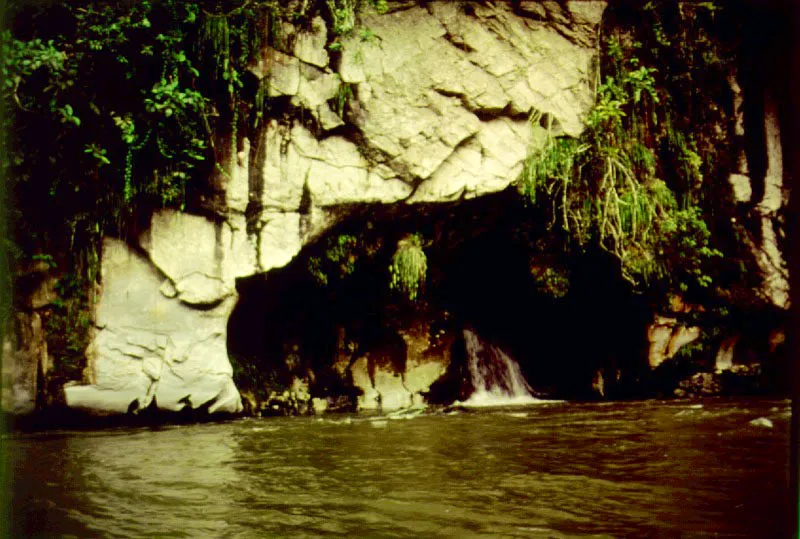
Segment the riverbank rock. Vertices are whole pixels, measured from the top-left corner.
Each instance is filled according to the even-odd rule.
[[[789,278],[788,267],[782,249],[783,239],[785,235],[783,214],[788,202],[788,193],[784,181],[784,166],[781,127],[780,103],[776,89],[769,84],[764,85],[759,96],[763,109],[763,117],[759,120],[761,131],[757,137],[762,141],[757,152],[747,148],[747,134],[745,130],[745,101],[742,87],[734,76],[728,80],[733,97],[738,152],[737,169],[730,174],[729,181],[735,203],[748,209],[746,222],[741,228],[744,242],[753,256],[761,274],[761,286],[756,291],[762,298],[778,309],[784,310],[789,308]]]
[[[763,382],[761,368],[759,364],[751,365],[735,365],[728,370],[715,372],[703,372],[697,373],[679,382],[678,387],[673,394],[678,397],[693,397],[727,395],[726,396],[756,394],[761,391]]]
[[[700,327],[684,327],[674,318],[656,315],[654,323],[648,327],[648,336],[649,344],[648,361],[651,368],[655,368],[668,359],[674,356],[681,347],[698,339],[700,335]]]
[[[235,413],[243,410],[239,394],[232,380],[232,371],[226,352],[226,324],[235,299],[226,287],[208,283],[224,282],[213,259],[216,252],[197,241],[203,229],[199,227],[185,227],[184,217],[179,217],[177,229],[149,238],[146,244],[152,255],[152,260],[118,240],[108,238],[104,243],[102,269],[103,291],[96,310],[96,336],[93,341],[88,368],[91,384],[65,387],[66,402],[69,407],[102,413],[127,413],[148,408],[154,402],[159,410],[180,411],[186,408]],[[164,283],[185,283],[177,293],[164,293]],[[206,278],[196,280],[186,278],[200,271]],[[194,248],[190,250],[188,234],[194,234]],[[187,257],[173,260],[169,253]],[[191,224],[195,216],[186,216]],[[164,233],[164,227],[154,229]]]
[[[202,407],[214,411],[236,412],[243,409],[226,352],[227,320],[237,300],[236,280],[286,266],[310,243],[358,208],[380,211],[392,205],[445,203],[502,191],[518,179],[525,159],[545,128],[530,125],[532,114],[546,121],[556,135],[579,136],[593,101],[597,67],[597,38],[605,2],[526,4],[526,9],[506,2],[462,4],[443,0],[399,5],[383,16],[367,8],[359,21],[374,36],[344,38],[335,64],[326,48],[328,29],[319,17],[302,31],[287,24],[284,45],[265,46],[249,70],[256,79],[265,80],[270,97],[288,99],[294,107],[292,117],[264,122],[257,133],[239,141],[226,175],[214,174],[209,182],[216,193],[186,215],[168,210],[156,211],[145,233],[128,244],[113,238],[105,239],[102,260],[102,294],[96,309],[97,330],[90,354],[90,384],[66,387],[67,405],[100,413],[124,413],[154,406],[167,410]],[[358,403],[360,409],[395,409],[416,405],[447,362],[410,361],[406,370],[369,369],[358,361],[351,366],[355,385],[363,391]]]
[[[679,321],[676,315],[688,313],[698,307],[687,304],[678,296],[672,296],[670,303],[670,314],[655,314],[653,321],[647,328],[648,350],[648,362],[651,369],[655,369],[665,361],[673,357],[682,347],[695,341],[700,337],[701,331],[698,326],[687,326]]]

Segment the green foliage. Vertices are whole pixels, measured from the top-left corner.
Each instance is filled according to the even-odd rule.
[[[358,242],[355,236],[344,234],[330,240],[328,248],[325,253],[326,258],[333,263],[338,264],[341,276],[346,276],[352,274],[355,270],[356,255],[353,254]]]
[[[336,94],[332,100],[332,104],[333,108],[340,117],[343,117],[346,108],[354,96],[351,84],[343,82],[341,82],[337,90]]]
[[[706,171],[714,167],[702,155],[698,141],[705,140],[692,123],[675,120],[683,115],[683,101],[676,102],[672,83],[683,79],[675,73],[662,74],[653,58],[652,49],[656,48],[664,57],[664,50],[687,46],[665,34],[661,25],[654,22],[649,28],[637,28],[637,37],[617,27],[604,41],[603,83],[598,86],[595,105],[588,115],[584,134],[578,139],[556,136],[547,121],[542,128],[542,117],[536,113],[531,119],[534,128],[543,132],[542,143],[526,161],[521,180],[522,191],[531,203],[547,212],[550,229],[562,233],[571,245],[581,249],[596,245],[616,256],[621,263],[622,275],[635,285],[647,284],[654,280],[683,292],[708,288],[712,283],[711,262],[722,254],[711,246],[711,236],[699,204]],[[682,76],[694,76],[698,67],[684,64]],[[643,10],[661,15],[660,7],[651,2]]]
[[[327,286],[329,281],[328,276],[323,267],[322,260],[320,257],[313,256],[309,257],[308,264],[308,270],[317,283],[321,286]]]
[[[310,256],[308,262],[308,270],[318,284],[326,287],[332,279],[341,280],[355,273],[359,257],[366,253],[361,252],[363,245],[356,236],[348,234],[342,234],[327,239],[324,250],[321,256]]]
[[[712,278],[708,275],[706,266],[711,259],[722,257],[722,252],[710,246],[711,234],[703,218],[700,208],[696,206],[674,212],[662,225],[663,234],[658,249],[659,256],[664,260],[665,274],[662,278],[672,279],[672,285],[677,285],[682,292],[687,292],[689,283],[694,283],[703,288],[709,287],[712,283]]]
[[[560,299],[567,295],[570,286],[569,275],[566,268],[548,265],[535,265],[531,267],[531,273],[536,283],[537,287],[541,293],[556,299]]]
[[[181,194],[197,163],[207,159],[207,145],[202,124],[210,103],[195,87],[198,74],[183,47],[188,30],[181,25],[187,9],[177,2],[157,6],[141,1],[130,8],[104,3],[91,3],[68,9],[62,6],[65,25],[75,25],[70,34],[53,33],[22,40],[8,31],[3,32],[2,97],[11,111],[2,127],[11,133],[10,158],[5,170],[12,180],[12,195],[20,208],[46,203],[48,197],[52,199],[52,223],[64,224],[79,237],[93,236],[93,230],[74,230],[81,226],[115,227],[141,204],[174,202],[176,192]],[[32,240],[33,231],[17,222],[16,237],[24,245]],[[37,227],[55,235],[57,227],[48,230],[47,221]],[[133,169],[137,162],[144,168],[134,178]],[[151,22],[157,10],[161,21],[157,27]],[[34,20],[30,32],[39,32]],[[85,241],[80,248],[92,248]]]
[[[86,285],[95,281],[96,263],[87,273],[70,273],[59,279],[56,288],[57,297],[44,315],[48,346],[48,351],[54,362],[53,368],[56,375],[69,379],[81,379],[84,362],[84,355],[91,338],[90,330],[93,325],[92,314],[95,301],[94,288]]]
[[[362,28],[359,32],[359,38],[361,42],[372,42],[378,37],[371,29],[367,28]]]
[[[0,35],[2,98],[11,112],[0,127],[11,135],[10,158],[0,164],[21,191],[23,183],[33,201],[42,191],[60,202],[53,221],[62,223],[97,222],[103,228],[120,228],[137,212],[159,206],[184,207],[191,180],[216,169],[225,172],[235,148],[238,129],[257,129],[269,104],[267,84],[260,84],[255,95],[244,95],[246,68],[257,58],[264,44],[283,47],[282,24],[307,21],[315,12],[324,15],[337,36],[351,35],[355,31],[359,10],[369,3],[380,13],[389,9],[384,0],[307,0],[297,5],[275,0],[252,2],[225,0],[215,2],[166,0],[161,2],[102,2],[98,0],[73,5],[58,3],[33,11],[21,4],[11,15],[27,22],[18,36],[7,29]],[[37,17],[47,16],[50,9],[57,11],[69,33],[37,24]],[[335,100],[341,114],[352,96],[352,89],[344,84]],[[80,192],[81,201],[64,200],[63,191]],[[364,28],[361,39],[371,40],[375,34]],[[27,207],[26,201],[15,200],[16,206]],[[225,147],[219,146],[220,138],[227,138]],[[91,219],[75,218],[89,213]]]
[[[44,264],[47,269],[53,269],[57,267],[57,264],[54,259],[52,255],[48,254],[35,254],[31,256],[31,260],[41,262]]]
[[[48,320],[51,353],[72,377],[80,374],[72,368],[85,348],[101,238],[108,233],[124,235],[146,221],[149,212],[163,205],[182,209],[206,187],[206,177],[215,171],[226,173],[234,155],[239,131],[258,129],[271,104],[266,83],[259,84],[254,97],[246,85],[247,69],[265,46],[283,47],[282,25],[286,22],[307,23],[316,12],[328,18],[328,25],[342,35],[353,33],[362,1],[307,0],[296,5],[277,0],[164,1],[110,2],[91,0],[77,3],[55,2],[35,7],[23,2],[9,8],[10,29],[0,32],[0,98],[7,113],[0,118],[7,158],[0,159],[0,171],[7,179],[10,245],[17,260],[41,252],[67,253],[58,265],[74,270],[62,280],[59,297]],[[344,86],[337,100],[342,113],[352,95],[352,89]],[[345,259],[337,263],[325,262],[352,271]],[[380,12],[386,2],[371,2]]]
[[[330,13],[333,24],[332,28],[334,33],[339,36],[347,36],[351,34],[355,28],[357,8],[359,4],[359,0],[326,0],[326,4]]]
[[[399,241],[389,269],[390,273],[390,288],[399,292],[412,301],[416,301],[424,288],[427,272],[427,258],[422,248],[422,242],[419,234],[412,234]]]
[[[384,14],[388,12],[389,8],[387,0],[368,0],[370,5],[373,7],[378,14]]]

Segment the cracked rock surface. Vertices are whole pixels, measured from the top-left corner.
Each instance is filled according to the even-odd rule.
[[[207,275],[196,272],[214,267],[215,259],[204,257],[201,248],[195,251],[196,268],[180,269],[186,260],[163,264],[172,272],[193,271],[183,276],[179,273],[166,274],[168,279],[178,278],[177,295],[163,294],[165,274],[152,262],[119,240],[107,238],[104,243],[102,270],[103,289],[96,313],[96,335],[88,352],[91,385],[64,387],[67,404],[72,407],[107,413],[124,413],[146,408],[154,402],[159,409],[174,411],[205,406],[209,411],[237,412],[242,410],[241,400],[232,379],[232,371],[226,348],[227,320],[237,298],[221,283],[220,274]],[[172,252],[180,254],[180,242],[165,244],[162,238],[149,244],[154,259]],[[204,299],[204,309],[194,308],[199,304],[186,301],[186,297]]]
[[[387,15],[363,12],[361,24],[374,35],[368,40],[359,35],[345,40],[336,66],[326,48],[328,31],[322,18],[314,19],[309,29],[283,28],[293,48],[281,51],[266,47],[249,71],[257,78],[267,80],[270,97],[285,96],[307,120],[267,121],[253,140],[241,139],[220,187],[226,207],[213,209],[213,218],[165,210],[154,214],[149,229],[132,245],[110,238],[105,241],[102,262],[103,290],[96,312],[97,333],[89,354],[91,385],[66,387],[68,405],[103,412],[125,412],[155,405],[168,410],[205,406],[211,411],[238,412],[242,406],[226,351],[227,320],[236,301],[235,280],[285,266],[308,244],[345,217],[355,205],[372,205],[376,210],[385,205],[448,202],[502,191],[517,179],[533,142],[530,115],[545,115],[557,134],[579,135],[593,101],[598,32],[605,2],[521,2],[469,3],[431,1],[422,6],[413,2],[395,2]],[[365,408],[381,393],[384,409],[411,405],[440,374],[440,365],[412,364],[403,376],[381,372],[363,379]],[[345,87],[352,95],[343,109],[331,105]]]

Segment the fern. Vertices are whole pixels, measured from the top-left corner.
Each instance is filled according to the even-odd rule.
[[[420,236],[415,234],[400,240],[390,266],[390,288],[401,293],[412,301],[416,301],[424,288],[427,272],[427,259],[422,247]]]

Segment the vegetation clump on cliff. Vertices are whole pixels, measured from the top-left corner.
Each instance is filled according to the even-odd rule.
[[[398,291],[412,301],[416,300],[424,288],[427,271],[427,259],[422,247],[422,242],[419,234],[413,234],[399,241],[389,269],[391,277],[390,285],[392,289]]]
[[[248,69],[259,59],[263,46],[287,47],[284,24],[306,27],[316,15],[328,20],[331,41],[353,32],[361,8],[386,11],[385,1],[373,0],[241,1],[237,0],[189,1],[168,0],[159,2],[20,3],[9,12],[9,25],[0,36],[0,75],[5,113],[0,119],[5,155],[0,161],[0,174],[9,180],[6,188],[10,225],[5,246],[9,267],[28,267],[44,256],[60,278],[58,301],[51,306],[47,319],[50,353],[57,358],[55,367],[74,365],[70,377],[78,377],[88,339],[102,238],[108,234],[125,236],[145,227],[151,210],[161,207],[201,210],[214,196],[206,181],[211,174],[228,175],[239,136],[257,129],[266,115],[281,116],[288,113],[283,103],[269,95],[266,78],[260,80]]]
[[[544,144],[528,158],[521,180],[522,191],[531,203],[545,213],[550,228],[567,250],[583,250],[596,245],[619,260],[621,275],[637,288],[665,298],[671,293],[706,301],[731,283],[720,280],[727,269],[721,259],[723,246],[715,242],[710,225],[719,226],[719,216],[713,217],[719,198],[726,199],[727,150],[732,138],[730,112],[722,105],[729,99],[723,87],[736,66],[733,44],[719,39],[716,18],[720,8],[713,3],[648,2],[638,8],[622,4],[609,7],[601,45],[601,72],[594,106],[587,119],[585,133],[578,139],[556,136],[548,116],[534,115],[533,128],[543,132]]]
[[[285,98],[271,96],[268,76],[256,74],[264,46],[290,51],[291,25],[305,29],[319,15],[328,23],[327,50],[335,58],[345,38],[357,32],[359,10],[369,7],[381,14],[389,9],[386,0],[229,0],[166,2],[91,2],[19,7],[2,36],[2,99],[9,114],[2,119],[9,159],[0,160],[1,173],[8,177],[12,227],[9,247],[18,265],[44,261],[60,270],[59,298],[51,305],[47,322],[50,351],[71,377],[77,377],[89,337],[102,236],[134,234],[146,226],[150,210],[161,207],[213,212],[215,193],[207,180],[229,176],[243,135],[253,140],[267,118],[292,119],[296,112]],[[583,136],[576,139],[561,136],[550,115],[533,114],[531,121],[545,144],[528,159],[520,182],[526,199],[548,227],[547,249],[570,254],[600,249],[618,261],[620,276],[656,303],[677,293],[691,303],[720,306],[730,302],[735,286],[746,290],[754,272],[724,205],[728,202],[726,175],[731,167],[732,114],[726,81],[735,73],[735,40],[721,35],[719,17],[724,11],[712,2],[686,3],[665,0],[644,3],[610,2],[601,43],[601,75]],[[399,297],[416,302],[427,285],[434,289],[435,262],[420,236],[407,229],[393,254],[387,251],[388,243],[351,233],[327,237],[307,262],[307,270],[319,285],[333,287],[359,276],[359,270],[379,259],[383,288],[396,291]],[[559,299],[570,294],[570,270],[563,257],[543,257],[529,268],[539,290]],[[330,105],[340,117],[356,95],[352,85],[342,83]],[[542,249],[532,243],[526,246],[537,257]],[[374,38],[362,28],[361,40]]]

